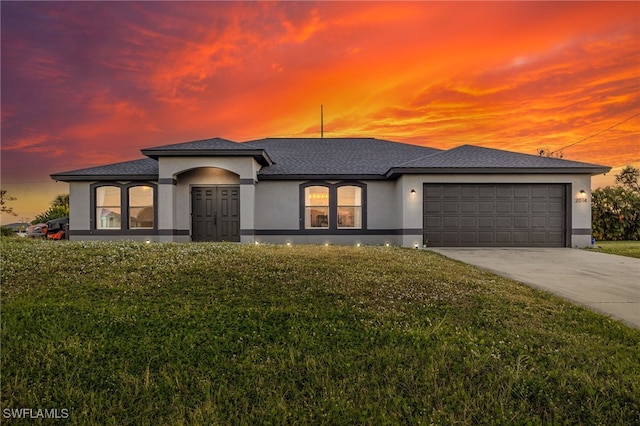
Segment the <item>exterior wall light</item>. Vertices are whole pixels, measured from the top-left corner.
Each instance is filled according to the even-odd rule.
[[[583,188],[581,191],[580,189],[578,196],[575,200],[576,203],[586,203],[587,201],[587,194],[585,190]]]
[[[415,189],[413,189],[410,191],[410,195],[413,197],[417,196],[415,195],[417,194]]]

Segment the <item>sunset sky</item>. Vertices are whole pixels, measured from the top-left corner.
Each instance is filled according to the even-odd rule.
[[[563,158],[613,166],[640,165],[640,2],[410,2],[406,3],[374,2],[1,2],[1,186],[18,199],[11,204],[19,217],[2,216],[2,223],[28,219],[45,210],[56,194],[69,192],[66,184],[50,181],[51,173],[140,158],[141,148],[218,136],[238,142],[266,137],[319,137],[320,105],[324,105],[325,136],[369,136],[445,149],[469,144],[535,154],[540,147],[554,151],[582,141],[565,149]],[[593,179],[596,186],[607,182],[610,177]]]

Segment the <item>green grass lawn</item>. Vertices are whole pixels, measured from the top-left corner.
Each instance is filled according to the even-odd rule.
[[[136,425],[143,424],[487,424],[637,424],[640,420],[640,331],[534,289],[426,251],[388,247],[259,246],[231,244],[203,244],[75,243],[2,239],[2,294],[1,409],[68,409],[66,424]]]
[[[640,258],[640,241],[597,241],[593,249],[591,250],[595,251],[612,254],[636,258]]]

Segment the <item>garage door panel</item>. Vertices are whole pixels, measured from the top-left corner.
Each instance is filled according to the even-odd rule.
[[[548,197],[551,199],[564,199],[564,186],[560,185],[557,185],[553,186],[549,186],[548,189]]]
[[[564,213],[564,206],[562,202],[556,202],[554,203],[549,203],[548,206],[548,212],[551,213],[556,213],[559,215],[563,215]]]
[[[425,197],[442,197],[444,189],[442,186],[430,186],[424,188],[424,193]]]
[[[514,188],[514,198],[530,198],[530,189],[528,186],[526,187],[519,186]]]
[[[531,235],[531,241],[534,243],[544,244],[547,240],[547,233],[545,232],[532,232]]]
[[[547,187],[545,186],[533,186],[535,187],[531,187],[531,198],[541,198],[546,199],[547,197]]]
[[[484,232],[480,231],[482,232],[478,232],[478,243],[482,245],[482,244],[489,245],[489,244],[494,242],[495,241],[493,232]]]
[[[525,245],[530,242],[529,241],[530,237],[530,232],[514,231],[513,234],[513,241],[517,244],[521,244]]]
[[[529,203],[523,202],[514,202],[514,206],[513,204],[515,214],[516,213],[529,213]]]
[[[444,213],[458,213],[460,210],[460,204],[461,203],[457,202],[446,201],[443,205],[443,209]]]
[[[547,211],[547,207],[546,203],[535,202],[531,202],[531,213],[546,213]]]
[[[425,226],[427,229],[432,228],[441,228],[442,224],[443,218],[439,216],[426,216],[425,221]]]
[[[478,206],[477,202],[462,202],[461,205],[460,212],[465,214],[472,213],[477,213]]]
[[[496,195],[496,188],[492,186],[479,186],[481,187],[477,187],[478,195],[478,197],[482,199],[485,198],[491,199],[495,199]]]
[[[509,199],[513,198],[513,192],[511,187],[509,186],[496,186],[495,189],[496,198],[509,198]]]
[[[476,232],[466,232],[462,231],[461,233],[460,231],[460,242],[463,243],[472,244],[476,243],[476,240],[477,236]]]
[[[440,214],[442,211],[442,203],[439,201],[430,201],[425,203],[425,212],[429,213]]]
[[[473,185],[466,186],[466,185],[461,187],[461,196],[463,199],[467,198],[471,198],[476,199],[478,196],[478,190],[477,186]]]
[[[459,233],[457,232],[442,232],[443,242],[448,243],[458,243],[459,241]]]
[[[459,199],[460,197],[460,187],[455,185],[448,185],[444,187],[443,194],[444,198],[454,198]]]
[[[495,231],[496,238],[496,242],[499,243],[505,244],[510,243],[512,238],[511,233],[510,231],[497,231],[496,233]]]
[[[495,218],[496,226],[496,228],[513,228],[512,217],[504,216],[499,216]]]
[[[512,210],[512,203],[510,202],[499,201],[495,203],[495,211],[498,213],[510,213]]]
[[[443,218],[443,227],[446,228],[452,228],[456,229],[460,227],[460,218],[456,216],[447,216]]]
[[[564,244],[564,239],[562,235],[562,234],[555,232],[548,232],[546,236],[546,240],[551,243],[558,244]]]
[[[560,229],[564,227],[564,218],[562,217],[557,216],[547,217],[547,227],[550,228],[556,229]]]
[[[561,247],[566,245],[566,184],[424,184],[424,236],[431,246],[552,246]]]
[[[474,229],[478,228],[478,218],[474,216],[472,217],[461,217],[460,223],[460,227],[464,229],[465,228],[472,228]]]
[[[493,217],[479,217],[478,220],[478,226],[480,229],[487,228],[491,229],[495,228],[495,218]]]
[[[542,217],[537,216],[531,218],[531,227],[535,229],[540,229],[538,228],[544,229],[548,227],[548,222],[546,217],[542,216]]]
[[[491,213],[495,212],[495,204],[494,202],[490,202],[480,201],[478,204],[478,213]]]

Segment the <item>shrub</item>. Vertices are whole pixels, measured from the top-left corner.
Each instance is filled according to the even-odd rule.
[[[10,228],[5,226],[1,226],[0,229],[0,235],[4,237],[11,236],[15,236],[15,232]]]
[[[592,222],[593,236],[599,240],[640,240],[640,193],[621,186],[615,187],[608,186],[606,187],[597,189],[592,192]]]

